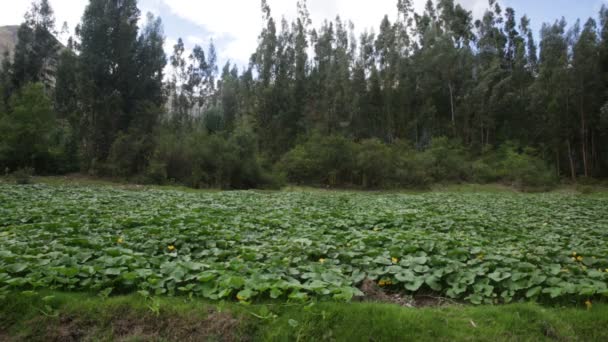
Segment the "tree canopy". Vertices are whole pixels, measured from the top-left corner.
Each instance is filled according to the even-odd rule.
[[[260,1],[263,25],[248,66],[242,70],[229,62],[219,68],[218,53],[212,40],[207,47],[195,46],[189,55],[181,38],[167,57],[164,52],[165,38],[161,19],[149,14],[143,18],[135,0],[90,0],[73,38],[63,48],[55,38],[55,18],[47,0],[35,0],[22,25],[12,61],[5,57],[0,73],[2,128],[15,134],[3,136],[0,164],[6,168],[35,167],[41,172],[64,172],[66,168],[41,167],[35,156],[49,144],[45,140],[26,142],[28,136],[49,136],[48,127],[61,127],[65,133],[63,161],[70,160],[71,168],[96,174],[132,177],[156,182],[175,181],[196,186],[249,187],[286,180],[297,182],[371,186],[402,185],[440,181],[508,181],[525,179],[509,167],[524,168],[543,183],[562,178],[600,178],[608,176],[608,8],[602,8],[597,19],[589,18],[569,25],[563,19],[543,25],[537,44],[529,18],[495,0],[489,0],[487,9],[480,19],[453,0],[428,0],[423,13],[416,13],[410,0],[397,0],[394,16],[385,16],[375,29],[356,35],[355,24],[338,16],[314,26],[305,0],[297,0],[295,20],[277,20],[266,0]],[[30,120],[46,123],[31,130],[19,125]],[[25,98],[35,102],[24,106]]]

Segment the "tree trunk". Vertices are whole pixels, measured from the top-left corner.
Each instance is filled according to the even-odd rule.
[[[595,135],[593,134],[594,132],[592,129],[590,134],[591,136],[591,166],[592,172],[596,170],[597,164],[597,154],[595,142]]]
[[[486,129],[486,140],[485,138],[486,142],[485,140],[486,145],[489,145],[490,135],[490,128]]]
[[[453,92],[453,88],[451,82],[448,82],[448,86],[450,94],[451,115],[452,124],[454,132],[454,135],[456,135],[456,131],[455,112],[454,103]]]
[[[571,146],[570,141],[568,138],[567,142],[568,150],[569,162],[570,160],[571,177],[573,182],[576,182],[576,174],[575,170],[574,163]]]
[[[586,126],[586,122],[583,108],[583,104],[581,102],[581,142],[582,152],[584,171],[584,176],[588,178],[588,173],[589,167],[588,169],[587,152],[587,147]]]
[[[556,171],[558,179],[560,178],[561,174],[561,164],[559,150],[560,149],[556,150]]]

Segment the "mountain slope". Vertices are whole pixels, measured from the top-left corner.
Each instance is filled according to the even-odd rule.
[[[8,50],[12,52],[17,42],[17,33],[19,26],[0,26],[0,60],[2,59],[5,51]]]

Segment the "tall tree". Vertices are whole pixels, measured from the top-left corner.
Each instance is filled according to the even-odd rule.
[[[572,72],[574,84],[574,105],[578,113],[580,138],[579,136],[581,157],[583,166],[583,173],[585,177],[589,177],[594,164],[597,164],[597,157],[595,149],[595,141],[597,133],[594,128],[599,124],[599,115],[601,103],[601,97],[603,92],[600,68],[599,49],[597,33],[597,25],[594,19],[589,19],[585,24],[583,30],[573,48],[572,68]]]
[[[37,0],[32,3],[31,8],[25,15],[25,22],[19,27],[18,34],[18,41],[14,53],[14,60],[12,66],[12,87],[15,91],[27,83],[34,82],[42,82],[48,90],[54,85],[54,73],[60,45],[55,36],[55,20],[53,10],[47,0]]]
[[[108,156],[111,147],[119,132],[126,132],[133,118],[136,106],[139,79],[137,63],[138,47],[138,24],[140,13],[135,0],[90,0],[85,10],[78,33],[80,40],[80,58],[79,83],[81,84],[80,99],[83,105],[83,119],[87,128],[83,143],[85,154],[90,162],[104,162]]]
[[[541,50],[539,62],[539,74],[532,88],[532,102],[531,106],[536,117],[535,127],[542,129],[537,136],[538,144],[546,143],[549,150],[555,156],[554,160],[557,170],[561,173],[562,166],[567,164],[570,176],[574,181],[576,177],[575,153],[572,138],[569,132],[569,121],[572,105],[570,101],[571,93],[568,69],[569,64],[568,43],[565,33],[566,24],[565,19],[550,25],[544,23],[541,33]],[[562,156],[566,157],[566,163],[562,163]]]

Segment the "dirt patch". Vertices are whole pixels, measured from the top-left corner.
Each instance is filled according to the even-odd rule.
[[[38,317],[27,323],[31,328],[25,335],[17,336],[10,336],[0,332],[0,341],[38,341],[67,342],[104,340],[117,341],[217,341],[226,341],[226,342],[247,340],[247,338],[240,335],[240,321],[229,313],[210,310],[206,313],[181,314],[170,312],[164,312],[157,316],[152,313],[135,311],[125,307],[117,309],[108,316],[99,317],[96,321],[74,315],[64,314],[57,317]]]
[[[367,279],[362,282],[359,288],[364,294],[364,296],[357,298],[358,301],[371,302],[388,303],[406,307],[416,308],[431,307],[437,307],[458,304],[450,299],[430,294],[419,294],[411,296],[401,292],[383,288],[379,286],[374,280]]]
[[[386,291],[382,288],[376,284],[376,282],[370,279],[365,279],[362,283],[359,288],[365,295],[356,299],[367,302],[372,302],[389,303],[409,307],[414,307],[413,298],[402,294],[396,293],[390,293]]]
[[[239,322],[235,317],[227,313],[221,313],[214,310],[209,310],[204,318],[194,316],[165,314],[158,316],[151,315],[141,316],[137,316],[132,313],[124,315],[116,314],[111,321],[113,339],[119,341],[128,341],[136,339],[150,340],[189,341],[206,341],[210,340],[219,341],[235,341],[239,338],[238,334]]]
[[[54,325],[52,324],[47,326],[47,336],[49,341],[66,342],[71,342],[82,341],[91,331],[91,327],[93,327],[93,322],[89,322],[70,315],[60,316],[59,319],[58,324]]]

